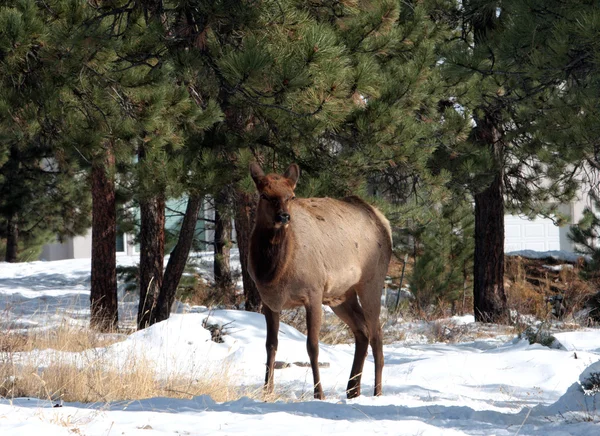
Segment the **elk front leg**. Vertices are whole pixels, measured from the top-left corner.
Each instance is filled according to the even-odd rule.
[[[274,387],[274,370],[275,360],[278,344],[279,317],[279,313],[273,311],[263,304],[263,312],[265,316],[267,330],[266,335],[266,349],[267,353],[266,372],[264,390],[266,394],[272,394]]]
[[[309,356],[313,374],[314,388],[314,398],[322,400],[325,398],[320,380],[318,356],[319,354],[319,335],[322,315],[321,304],[319,303],[306,306],[307,322],[307,351]]]

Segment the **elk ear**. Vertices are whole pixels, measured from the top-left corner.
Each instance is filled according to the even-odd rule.
[[[257,187],[259,186],[259,182],[261,178],[265,176],[264,172],[260,166],[256,162],[252,162],[249,168],[251,176],[255,183]]]
[[[288,168],[284,174],[284,178],[285,176],[291,183],[292,181],[292,189],[295,189],[297,182],[299,178],[300,172],[299,166],[297,164],[293,163]]]

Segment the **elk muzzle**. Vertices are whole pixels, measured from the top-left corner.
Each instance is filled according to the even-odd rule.
[[[281,211],[281,212],[278,213],[275,218],[275,222],[280,224],[285,225],[289,222],[291,218],[289,213]]]

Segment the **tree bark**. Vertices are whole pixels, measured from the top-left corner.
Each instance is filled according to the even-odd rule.
[[[232,233],[232,225],[230,215],[227,210],[232,206],[229,203],[229,194],[225,191],[223,191],[215,197],[215,219],[214,242],[214,255],[213,270],[216,287],[222,292],[225,301],[233,301],[235,296],[233,295],[234,290],[230,262],[230,256]]]
[[[95,161],[92,166],[92,248],[91,271],[91,292],[90,296],[91,310],[91,317],[90,324],[92,328],[104,332],[115,331],[118,326],[118,310],[116,264],[116,236],[117,232],[116,217],[116,204],[114,174],[115,159],[110,149],[102,161]]]
[[[487,116],[482,120],[477,120],[478,124],[477,131],[478,140],[485,141],[492,150],[496,166],[496,173],[490,186],[474,196],[475,202],[475,240],[474,263],[474,315],[476,321],[488,323],[507,322],[507,301],[504,286],[504,211],[503,152],[500,133],[495,126],[492,116]]]
[[[256,200],[254,195],[241,191],[236,193],[235,212],[235,226],[241,266],[245,301],[245,311],[261,312],[262,306],[262,302],[256,285],[250,276],[248,270],[248,261],[250,237],[254,223],[256,208]]]
[[[137,319],[137,326],[139,330],[151,325],[151,319],[163,284],[165,245],[165,198],[159,195],[140,201],[141,224],[140,231],[140,296]]]
[[[19,237],[18,218],[18,214],[14,213],[10,216],[7,222],[7,235],[6,240],[5,261],[11,263],[17,262],[18,258],[18,243]]]
[[[192,244],[199,212],[202,204],[202,198],[197,195],[193,195],[188,198],[186,210],[178,237],[178,241],[171,253],[164,275],[162,287],[159,294],[153,315],[151,320],[151,324],[165,320],[169,318],[172,306],[175,299],[175,294],[183,273]]]

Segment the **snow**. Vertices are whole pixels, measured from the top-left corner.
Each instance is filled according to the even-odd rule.
[[[561,260],[572,263],[577,263],[579,259],[586,256],[568,251],[560,250],[543,251],[527,250],[521,250],[519,251],[514,251],[506,253],[506,255],[513,256],[519,256],[532,259],[547,259],[549,258],[554,259]]]
[[[551,436],[600,434],[599,394],[588,386],[587,380],[600,371],[600,330],[586,329],[554,334],[563,348],[551,349],[506,335],[451,344],[426,342],[417,332],[425,328],[426,323],[400,321],[384,328],[389,336],[394,329],[407,332],[405,339],[385,346],[384,396],[373,398],[373,359],[368,356],[363,375],[363,396],[347,401],[344,392],[353,358],[353,345],[320,345],[321,378],[327,399],[322,401],[311,400],[312,377],[306,352],[305,336],[291,326],[281,324],[277,360],[290,365],[275,372],[275,387],[282,400],[266,402],[246,397],[233,401],[220,403],[205,395],[188,399],[156,398],[106,404],[66,403],[57,408],[48,400],[21,398],[0,400],[0,435],[147,435],[178,434],[183,435],[230,434],[293,435],[314,434],[472,435],[536,435]],[[264,319],[260,314],[186,306],[179,303],[170,319],[128,336],[125,340],[106,347],[68,354],[81,365],[86,364],[86,353],[100,354],[120,366],[133,356],[144,356],[164,378],[175,373],[199,374],[226,367],[229,375],[240,387],[259,390],[264,379],[265,339]],[[85,326],[89,318],[90,263],[88,259],[17,264],[0,263],[0,326],[1,330],[53,329],[65,322]],[[126,324],[133,322],[135,303],[128,294],[120,292],[120,315]],[[448,325],[475,330],[483,327],[475,323],[472,314],[447,320]],[[210,332],[204,327],[207,323],[224,326],[223,343],[212,342]],[[124,265],[135,264],[135,259],[122,257],[118,261]],[[44,364],[44,350],[36,350],[40,363]]]

